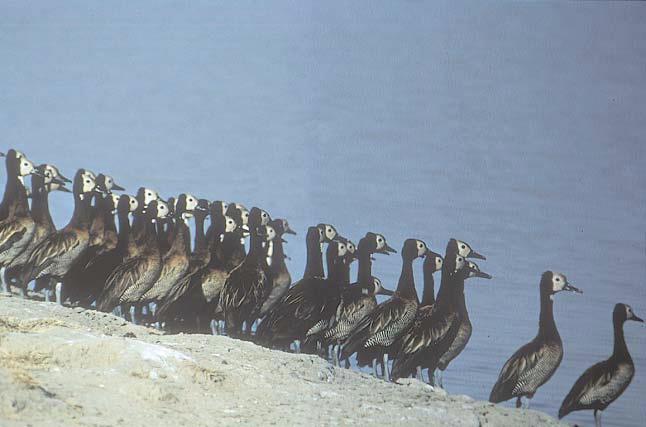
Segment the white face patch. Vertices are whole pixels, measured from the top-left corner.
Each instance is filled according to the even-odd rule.
[[[332,240],[337,236],[337,232],[336,231],[332,226],[328,225],[326,225],[325,228],[325,234],[328,240]]]
[[[186,196],[186,208],[188,211],[192,211],[196,209],[198,205],[198,201],[196,197],[192,195],[188,194]]]
[[[261,211],[261,225],[266,225],[268,224],[270,219],[269,215],[266,211],[262,210]]]
[[[158,199],[159,197],[157,192],[153,190],[145,188],[144,193],[144,206],[148,206],[151,202]]]
[[[629,305],[625,304],[626,315],[626,319],[632,319],[635,317],[634,313],[632,309]]]
[[[344,243],[340,242],[338,242],[337,245],[337,255],[338,257],[342,257],[346,255],[347,251],[347,247]]]
[[[377,234],[376,237],[376,251],[378,251],[383,250],[386,246],[386,241],[384,237],[384,236]]]
[[[427,248],[424,242],[417,240],[417,256],[419,257],[423,256],[426,252],[427,250]]]
[[[249,211],[245,210],[243,210],[242,213],[242,219],[243,225],[248,225],[249,217]]]
[[[116,209],[120,198],[120,196],[115,194],[111,194],[111,196],[113,204],[113,209]]]
[[[169,211],[168,205],[164,202],[162,201],[158,201],[157,208],[157,218],[164,218],[168,215]]]
[[[444,260],[440,257],[435,257],[436,272],[442,269],[443,261]]]
[[[458,254],[464,257],[468,257],[472,250],[469,245],[462,241],[456,239],[456,241],[458,249]]]
[[[354,254],[356,249],[356,246],[350,241],[348,241],[347,244],[347,249],[349,253]]]
[[[225,217],[225,232],[232,232],[236,229],[237,225],[235,221],[231,218],[229,217]]]
[[[222,215],[225,215],[227,210],[229,206],[229,204],[224,202],[221,202],[222,210]]]
[[[106,175],[104,179],[104,185],[106,190],[108,191],[112,189],[114,185],[114,181],[112,177]]]
[[[456,272],[464,268],[466,264],[465,259],[464,257],[458,254],[457,256],[456,254],[456,261],[455,272]]]
[[[270,242],[276,237],[276,232],[274,228],[270,226],[265,226],[266,228],[266,240]]]
[[[129,211],[132,212],[136,211],[138,207],[138,202],[136,198],[127,195],[124,197],[128,197],[129,199]]]
[[[552,278],[552,289],[554,293],[559,292],[563,290],[567,283],[567,278],[561,273],[553,273]]]
[[[82,188],[82,192],[84,193],[88,193],[94,190],[95,186],[95,179],[92,173],[88,171],[85,171],[81,176],[83,183]]]
[[[23,157],[21,159],[20,157],[19,175],[22,176],[26,176],[34,172],[35,168],[33,163],[29,160]]]

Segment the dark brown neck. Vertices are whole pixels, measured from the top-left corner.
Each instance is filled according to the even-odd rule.
[[[403,258],[402,268],[399,280],[397,289],[397,293],[403,298],[408,299],[413,299],[418,302],[418,296],[416,291],[414,282],[413,265],[413,259]]]
[[[434,281],[433,272],[429,271],[425,271],[423,281],[424,279],[424,283],[423,294],[421,304],[423,306],[433,305],[435,303],[434,286]]]
[[[68,225],[77,228],[88,228],[92,220],[92,216],[91,195],[87,193],[83,193],[79,194],[75,194],[75,205],[73,214],[71,219]]]
[[[205,218],[203,215],[195,216],[195,227],[194,248],[194,252],[201,252],[206,250],[207,246],[206,238],[204,228]]]
[[[306,268],[305,266],[304,278],[319,277],[324,277],[322,254],[319,242],[319,230],[315,227],[310,227],[306,239],[307,255]]]
[[[553,314],[553,295],[548,291],[541,289],[541,301],[539,321],[539,335],[560,340],[560,337],[555,322]]]
[[[632,359],[629,353],[625,340],[623,328],[624,320],[615,318],[613,319],[614,335],[614,339],[613,358],[624,361],[628,361],[632,362]]]

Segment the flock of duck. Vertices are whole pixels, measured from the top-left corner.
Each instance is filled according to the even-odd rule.
[[[391,381],[414,375],[421,380],[426,369],[429,383],[442,386],[441,374],[466,346],[473,331],[463,295],[465,280],[472,278],[492,279],[469,259],[486,259],[465,242],[451,238],[443,256],[430,250],[422,240],[406,239],[401,250],[402,267],[396,291],[387,290],[371,271],[375,255],[397,253],[381,234],[369,232],[356,244],[338,234],[334,226],[322,223],[308,228],[306,238],[307,260],[303,278],[292,285],[283,248],[285,234],[296,234],[285,219],[272,219],[268,212],[256,207],[249,210],[239,203],[211,202],[186,193],[164,201],[157,192],[142,186],[135,196],[113,193],[124,190],[110,176],[80,169],[70,181],[52,164],[35,165],[22,153],[12,149],[6,153],[7,182],[0,208],[0,277],[5,293],[13,289],[27,297],[29,284],[33,282],[32,293],[42,291],[48,301],[54,294],[57,302],[118,313],[132,321],[153,325],[171,331],[224,333],[275,348],[316,353],[329,358],[337,365],[355,355],[358,366],[372,366],[375,375]],[[551,378],[563,358],[563,346],[553,316],[554,295],[562,291],[581,292],[561,273],[546,271],[539,282],[540,312],[538,335],[506,361],[490,394],[491,403],[516,398],[516,407],[522,406],[522,398],[531,399],[538,388]],[[634,374],[634,365],[624,340],[623,325],[626,320],[642,321],[627,304],[616,304],[613,314],[614,350],[610,358],[587,369],[568,393],[559,411],[559,419],[572,411],[591,409],[599,426],[601,412],[626,390]],[[68,224],[57,231],[49,213],[48,194],[54,190],[74,193],[74,211]],[[423,258],[423,294],[420,302],[413,278],[414,260]],[[357,282],[350,281],[350,266],[358,260]],[[189,219],[195,222],[194,242],[191,249]],[[439,291],[435,294],[434,273],[441,272]],[[25,177],[31,176],[31,187],[25,186]],[[379,304],[376,295],[390,297]],[[323,251],[328,269],[324,274]],[[249,237],[249,251],[244,247]]]

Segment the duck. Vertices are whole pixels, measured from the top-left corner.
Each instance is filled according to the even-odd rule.
[[[393,365],[392,376],[394,380],[410,375],[417,371],[417,376],[421,379],[423,369],[428,369],[429,375],[429,382],[433,383],[433,373],[440,357],[447,351],[458,334],[461,320],[459,306],[460,299],[464,300],[464,281],[471,273],[466,257],[484,259],[484,256],[476,252],[465,242],[451,238],[447,245],[444,259],[442,263],[442,279],[439,291],[435,302],[431,305],[422,306],[410,328],[403,333],[398,343],[394,346],[393,351],[396,355]],[[432,302],[430,284],[425,296],[428,302]],[[438,263],[438,256],[434,253],[433,257]]]
[[[342,342],[346,339],[359,321],[377,307],[376,295],[392,296],[393,292],[384,288],[380,280],[372,275],[372,255],[376,253],[387,255],[391,253],[396,253],[396,250],[389,246],[384,236],[378,233],[368,232],[360,241],[355,251],[359,266],[356,282],[342,290],[339,303],[335,317],[334,323],[327,328],[323,335],[325,340],[333,345],[332,355],[335,366],[339,364],[339,354]]]
[[[427,368],[432,359],[447,346],[449,341],[457,329],[457,314],[450,303],[453,295],[462,284],[465,277],[465,259],[455,251],[451,250],[451,245],[448,245],[442,265],[442,280],[436,303],[418,308],[414,320],[402,333],[399,338],[392,346],[392,351],[395,356],[392,368],[392,375],[393,381],[411,375],[417,370],[418,376],[421,376],[421,370]],[[426,301],[430,302],[430,292],[427,290]]]
[[[334,317],[337,311],[342,291],[349,286],[349,277],[350,263],[354,258],[354,254],[348,254],[348,239],[338,235],[335,240],[328,245],[326,252],[326,260],[328,275],[327,279],[316,286],[311,286],[306,289],[310,292],[305,294],[301,305],[309,309],[309,318],[312,324],[306,332],[301,348],[301,352],[314,353],[323,347],[324,332],[335,322]]]
[[[130,237],[130,224],[129,215],[137,211],[139,205],[137,199],[133,196],[126,194],[119,195],[115,194],[111,194],[112,206],[116,202],[116,212],[119,226],[116,243],[113,248],[111,244],[106,244],[103,251],[99,253],[85,265],[82,277],[80,279],[80,283],[82,284],[83,294],[78,296],[78,304],[84,307],[90,307],[96,300],[103,290],[108,277],[117,267],[123,260],[126,255],[128,240]]]
[[[440,358],[437,364],[440,374],[436,383],[443,388],[441,373],[446,370],[451,361],[455,359],[465,348],[472,334],[472,325],[469,318],[463,291],[461,297],[458,302],[458,308],[460,315],[460,321],[456,337],[452,342],[447,350]],[[476,277],[490,280],[493,276],[481,270],[475,262],[467,261],[468,272],[467,279]]]
[[[287,348],[294,341],[300,341],[305,339],[307,333],[320,319],[317,314],[321,312],[319,293],[327,284],[324,274],[322,255],[323,245],[331,243],[338,235],[335,227],[329,224],[322,223],[309,227],[306,236],[307,259],[303,278],[287,291],[284,296],[271,312],[266,315],[259,324],[256,335],[257,341],[275,347]],[[296,351],[301,351],[299,346]]]
[[[619,303],[614,306],[612,318],[614,331],[614,347],[612,355],[607,359],[596,364],[587,369],[577,380],[562,402],[558,414],[559,420],[574,411],[587,410],[593,410],[596,426],[601,427],[601,413],[623,393],[631,383],[635,371],[634,364],[625,342],[623,326],[626,321],[644,322],[644,320],[637,316],[630,305]]]
[[[292,282],[291,276],[288,270],[286,263],[287,256],[285,254],[283,244],[287,242],[283,238],[284,234],[296,235],[296,233],[290,226],[286,219],[273,219],[270,224],[276,232],[276,238],[274,239],[273,250],[270,265],[271,274],[272,278],[271,289],[262,305],[258,316],[262,318],[275,307],[289,289]]]
[[[20,208],[23,212],[29,209],[27,198],[28,193],[24,183],[24,177],[33,174],[35,170],[35,166],[33,162],[26,157],[22,152],[10,148],[6,154],[1,153],[5,158],[7,177],[3,198],[0,204],[0,221],[3,221],[13,215],[16,208]]]
[[[20,270],[35,246],[50,233],[56,229],[49,213],[48,196],[51,191],[59,190],[65,192],[71,191],[63,185],[70,180],[61,175],[55,166],[47,164],[40,164],[31,176],[32,184],[32,207],[30,212],[25,211],[25,205],[21,203],[10,218],[0,222],[0,239],[3,250],[0,254],[0,276],[6,292],[10,291],[12,284],[16,284],[16,279]],[[26,297],[26,288],[18,287],[21,296]]]
[[[58,304],[62,304],[62,279],[80,255],[87,249],[90,239],[89,230],[91,219],[91,202],[96,186],[94,173],[86,169],[80,169],[76,172],[73,182],[73,192],[75,203],[73,214],[68,224],[60,230],[48,236],[33,249],[19,277],[18,286],[24,289],[29,281],[41,278],[49,278],[56,281],[56,300]]]
[[[266,212],[252,208],[249,221],[250,229],[250,250],[243,262],[229,274],[222,289],[219,302],[225,321],[225,328],[229,336],[238,337],[242,336],[243,326],[246,325],[246,333],[250,335],[252,325],[256,318],[264,296],[271,280],[271,272],[266,261],[266,249],[265,245],[269,245],[276,236],[275,230],[267,224],[269,216]],[[262,220],[255,218],[261,216]]]
[[[49,164],[41,164],[36,168],[37,173],[32,174],[32,203],[30,214],[34,222],[34,231],[27,247],[6,266],[6,270],[3,277],[9,285],[17,285],[19,275],[33,248],[56,229],[49,210],[48,195],[54,191],[59,191],[67,193],[72,193],[64,184],[71,182],[68,178],[64,177],[56,166]],[[26,288],[18,288],[19,292],[22,297],[26,297]]]
[[[138,251],[127,258],[111,273],[106,282],[105,288],[97,300],[96,306],[97,310],[107,312],[122,304],[132,304],[131,310],[132,322],[137,323],[136,315],[137,309],[133,310],[146,292],[158,280],[162,267],[162,262],[157,241],[156,222],[166,218],[170,210],[166,202],[159,200],[152,200],[144,210],[138,209],[135,219],[139,219],[142,228],[139,242],[137,243]]]
[[[196,317],[191,314],[195,313],[196,307],[192,305],[185,307],[182,303],[187,293],[191,287],[199,286],[199,274],[206,268],[210,261],[211,257],[206,237],[205,228],[205,223],[206,219],[210,214],[210,202],[206,199],[201,198],[198,202],[193,214],[195,225],[195,233],[193,250],[189,257],[189,266],[186,273],[171,290],[166,298],[158,303],[155,315],[158,322],[164,322],[167,330],[175,329],[180,330],[188,328],[191,321]]]
[[[435,285],[434,274],[442,269],[444,261],[443,256],[431,251],[425,258],[423,264],[423,280],[424,282],[422,298],[417,312],[415,321],[411,325],[406,333],[403,334],[399,341],[403,341],[403,337],[406,337],[407,333],[417,324],[427,317],[429,317],[433,310],[435,302]],[[416,367],[416,376],[418,380],[423,381],[422,366],[421,364]],[[397,348],[392,348],[395,355],[401,349]],[[431,383],[432,376],[429,375],[429,383]]]
[[[170,229],[170,234],[168,240],[170,244],[166,251],[162,257],[162,269],[157,280],[146,292],[140,299],[140,303],[158,302],[167,298],[173,291],[176,285],[181,283],[188,271],[190,258],[190,230],[188,224],[188,219],[193,217],[193,213],[197,209],[198,203],[198,199],[194,196],[188,193],[184,193],[179,195],[175,201],[175,205],[172,211],[174,218],[169,222],[174,221],[174,225]]]
[[[419,305],[413,277],[413,261],[418,258],[424,258],[430,251],[423,240],[409,238],[404,243],[402,250],[402,269],[399,280],[397,290],[391,298],[381,304],[368,315],[361,320],[350,334],[342,348],[340,360],[345,360],[355,353],[366,349],[377,356],[383,358],[383,371],[385,380],[390,381],[388,366],[389,348],[409,326],[414,319]]]
[[[96,257],[105,252],[113,249],[117,246],[116,226],[114,220],[114,215],[118,202],[118,195],[110,193],[97,193],[93,195],[95,202],[92,211],[93,218],[89,230],[89,242],[88,246],[72,265],[63,278],[63,282],[65,285],[63,299],[74,305],[91,298],[92,289],[87,284],[92,281],[88,267]],[[104,190],[97,185],[99,192]]]
[[[541,275],[540,288],[540,306],[539,329],[535,338],[520,348],[506,361],[490,394],[489,401],[496,404],[516,397],[516,407],[520,408],[523,404],[522,400],[524,396],[528,399],[526,407],[529,407],[529,401],[534,395],[538,388],[549,380],[560,365],[563,355],[563,349],[562,342],[553,317],[553,307],[554,295],[563,291],[582,293],[581,290],[570,284],[566,276],[560,272],[546,271]]]

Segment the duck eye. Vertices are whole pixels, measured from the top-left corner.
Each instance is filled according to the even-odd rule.
[[[558,283],[560,280],[560,278],[558,277],[555,279]]]
[[[461,249],[466,249],[466,247],[463,243],[463,245],[461,245]]]

